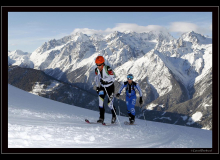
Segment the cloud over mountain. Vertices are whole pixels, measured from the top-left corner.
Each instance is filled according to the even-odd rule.
[[[87,28],[77,28],[73,30],[72,34],[74,34],[78,32],[83,32],[81,33],[89,35],[96,34],[102,34],[106,35],[111,33],[115,31],[123,32],[127,31],[131,31],[139,33],[147,32],[152,31],[166,31],[173,32],[181,34],[187,32],[194,31],[201,34],[207,34],[207,33],[212,31],[212,25],[208,24],[199,25],[194,23],[188,22],[184,22],[180,21],[178,22],[173,22],[169,24],[169,26],[153,25],[142,26],[134,23],[118,23],[112,28],[108,28],[104,30],[99,30]]]

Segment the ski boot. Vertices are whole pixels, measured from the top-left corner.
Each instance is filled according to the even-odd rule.
[[[100,107],[99,106],[100,114],[99,120],[97,120],[97,123],[103,123],[104,121],[104,115],[105,111],[104,106],[102,108]]]
[[[135,121],[136,120],[130,120],[130,125],[133,125]]]
[[[98,121],[97,119],[97,123],[103,123],[104,121],[105,120],[101,118],[100,117]]]
[[[116,121],[116,117],[112,117],[111,124],[114,124]]]
[[[130,125],[134,124],[135,120],[135,116],[130,113],[129,114],[129,119]]]

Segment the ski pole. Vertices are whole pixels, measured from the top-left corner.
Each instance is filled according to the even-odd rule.
[[[118,100],[118,105],[119,115],[120,117],[120,113],[119,102],[119,97]]]
[[[119,98],[117,99],[118,101],[118,105],[119,115],[120,117],[120,113],[119,102]],[[119,83],[119,85],[121,84],[117,81],[115,82]]]
[[[105,90],[108,97],[110,101],[110,103],[113,103],[109,96],[107,91],[105,87],[103,85],[103,87]],[[114,107],[113,107],[112,107],[118,121],[121,128],[121,125],[116,113]],[[113,104],[111,105],[113,106]]]

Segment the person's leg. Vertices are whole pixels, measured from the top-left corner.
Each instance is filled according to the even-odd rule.
[[[108,107],[111,109],[112,117],[111,123],[115,123],[116,119],[116,109],[114,105],[113,106],[114,98],[114,91],[115,87],[114,89],[114,84],[110,85],[112,86],[106,87],[106,91],[107,91],[109,97],[108,100]]]
[[[127,97],[126,97],[127,111],[128,111],[129,119],[130,123],[134,123],[135,119],[135,111],[136,97],[129,97],[131,98]]]
[[[100,89],[98,99],[99,97],[99,106],[100,116],[98,121],[96,122],[100,122],[100,123],[104,121],[104,115],[105,111],[104,104],[104,98],[106,94],[104,89],[102,86]]]
[[[107,91],[109,97],[108,100],[108,106],[111,110],[112,114],[112,117],[116,117],[116,109],[114,105],[113,106],[114,98],[114,84],[110,85],[112,86],[106,87],[106,91]]]

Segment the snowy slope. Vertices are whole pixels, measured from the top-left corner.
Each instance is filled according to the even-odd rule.
[[[132,126],[121,125],[109,126],[103,126],[99,124],[95,124],[91,125],[84,122],[84,119],[87,118],[93,121],[97,120],[99,113],[97,112],[61,103],[37,96],[19,89],[8,84],[8,148],[42,148],[119,148],[195,148],[212,148],[212,131],[205,130],[194,128],[147,121],[136,119],[136,125]],[[110,114],[106,114],[105,122],[110,122],[111,116]],[[127,120],[129,118],[119,116],[120,122]]]

